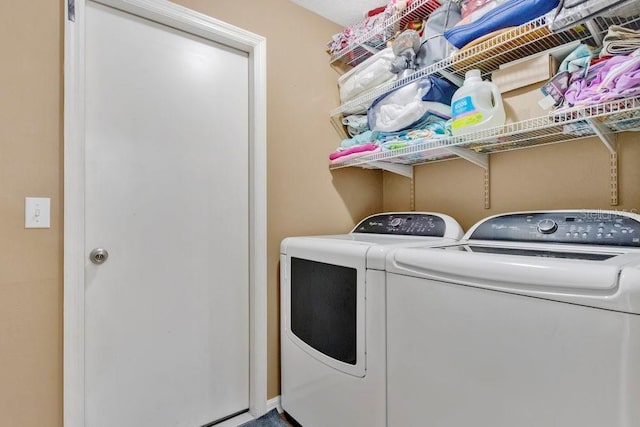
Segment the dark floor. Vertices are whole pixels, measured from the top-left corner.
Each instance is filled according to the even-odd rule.
[[[282,413],[280,413],[280,417],[284,422],[287,426],[293,427],[297,427],[293,424],[292,424],[285,414],[284,412]]]

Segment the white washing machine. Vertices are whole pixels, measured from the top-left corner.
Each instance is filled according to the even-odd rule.
[[[476,224],[459,243],[435,248],[412,248],[395,250],[388,255],[387,300],[388,414],[389,426],[463,427],[640,427],[640,216],[623,212],[603,211],[552,211],[508,214],[491,217]]]
[[[458,223],[449,216],[432,213],[405,212],[374,215],[361,221],[349,234],[285,238],[281,245],[281,407],[296,421],[305,427],[356,426],[373,427],[386,425],[385,331],[385,261],[388,250],[395,247],[435,245],[458,240],[463,233]]]

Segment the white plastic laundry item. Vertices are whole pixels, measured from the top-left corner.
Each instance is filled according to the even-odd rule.
[[[416,81],[398,89],[394,92],[386,96],[383,101],[372,107],[370,126],[372,130],[387,132],[395,132],[406,128],[423,117],[426,112],[430,110],[446,116],[450,115],[450,107],[444,104],[433,102],[422,101],[422,97],[428,88],[424,81]]]
[[[388,81],[395,79],[397,76],[390,71],[390,66],[395,57],[392,48],[386,48],[369,58],[348,72],[342,75],[338,80],[341,101],[344,103],[358,96],[366,90],[374,88]]]

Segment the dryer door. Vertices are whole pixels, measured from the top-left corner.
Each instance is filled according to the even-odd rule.
[[[302,238],[298,241],[291,239],[281,267],[282,315],[283,339],[289,340],[309,355],[334,368],[349,374],[360,377],[365,376],[365,258],[368,245],[339,243]]]

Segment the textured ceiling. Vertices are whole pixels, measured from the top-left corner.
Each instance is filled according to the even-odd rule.
[[[365,12],[380,6],[384,6],[389,2],[384,0],[289,0],[294,3],[344,27],[350,26],[363,20]]]

